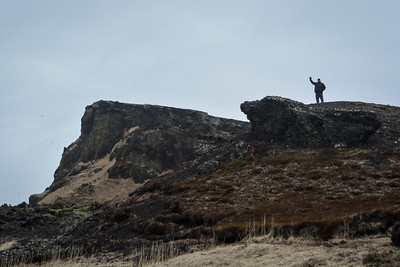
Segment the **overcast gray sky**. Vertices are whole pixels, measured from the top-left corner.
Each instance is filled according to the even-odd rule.
[[[53,174],[59,163],[63,149],[80,136],[80,121],[86,106],[98,100],[112,100],[129,103],[163,105],[204,111],[215,116],[246,120],[239,107],[243,101],[260,99],[268,95],[278,95],[308,104],[314,102],[313,88],[307,77],[320,78],[326,84],[325,101],[359,101],[400,106],[399,88],[400,52],[400,1],[394,0],[171,0],[0,0],[0,86],[1,90],[0,145],[0,203],[17,204],[28,200],[29,195],[42,192],[53,182]]]

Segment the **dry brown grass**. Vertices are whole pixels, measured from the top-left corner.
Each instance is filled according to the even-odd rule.
[[[384,155],[386,163],[379,165],[374,165],[375,152],[368,149],[352,148],[333,148],[278,150],[263,149],[259,147],[252,151],[243,159],[236,160],[224,166],[211,175],[194,177],[177,186],[177,191],[182,192],[180,199],[180,211],[192,214],[201,214],[207,222],[207,217],[223,219],[218,223],[230,225],[234,222],[238,224],[245,224],[249,217],[260,217],[266,214],[270,220],[273,216],[276,224],[291,225],[306,222],[339,220],[357,214],[373,211],[378,207],[384,210],[398,210],[400,203],[395,201],[396,195],[400,194],[400,156],[392,154]]]
[[[400,250],[391,246],[389,236],[380,236],[366,237],[358,239],[335,239],[328,242],[316,241],[312,239],[298,238],[292,238],[286,239],[278,238],[268,235],[254,238],[238,244],[225,246],[219,246],[207,251],[200,251],[180,256],[161,263],[151,264],[146,266],[156,267],[160,266],[169,267],[181,267],[185,266],[202,267],[207,266],[211,267],[218,266],[246,266],[250,267],[265,266],[363,266],[367,264],[370,266],[398,266],[400,263]]]
[[[195,267],[238,266],[250,267],[265,266],[365,266],[400,266],[400,249],[392,246],[389,235],[377,235],[353,239],[339,236],[328,241],[322,241],[305,234],[298,237],[291,236],[286,238],[273,230],[258,237],[253,230],[253,223],[249,221],[248,237],[238,243],[227,245],[197,248],[186,254],[180,255],[176,249],[174,243],[164,244],[154,244],[150,254],[141,249],[133,251],[131,255],[125,256],[111,253],[89,258],[85,258],[76,254],[64,260],[59,259],[55,250],[54,258],[40,264],[21,264],[13,265],[18,267],[51,266],[70,267],[85,266],[104,266],[124,267],[131,266],[154,267],[176,267],[191,266]],[[133,257],[137,260],[132,261]]]
[[[20,259],[19,262],[11,262],[3,267],[14,266],[23,267],[46,266],[44,267],[57,266],[65,267],[88,266],[112,266],[116,267],[139,266],[147,266],[153,264],[161,263],[178,256],[182,254],[179,248],[180,242],[171,241],[167,243],[159,243],[155,242],[150,249],[143,247],[133,250],[130,255],[125,255],[121,253],[101,253],[88,257],[84,257],[79,253],[79,249],[74,251],[65,258],[60,257],[60,252],[56,249],[53,250],[54,254],[44,260],[40,263],[29,263],[29,260],[25,259]],[[194,240],[187,240],[192,249],[199,250],[204,250],[214,245],[213,243],[205,245],[194,245],[198,242]]]
[[[196,267],[237,266],[251,267],[264,266],[374,266],[400,266],[400,249],[392,246],[390,236],[386,234],[376,235],[357,238],[349,238],[349,228],[345,225],[336,232],[335,238],[325,241],[315,237],[312,228],[296,236],[283,234],[282,229],[272,221],[268,222],[266,215],[261,222],[250,219],[247,224],[243,225],[245,237],[241,241],[231,245],[219,245],[212,243],[207,246],[193,246],[189,253],[182,255],[175,242],[163,243],[154,243],[150,251],[143,248],[132,251],[131,255],[121,255],[110,253],[88,258],[81,257],[78,249],[65,260],[61,260],[55,248],[53,258],[41,264],[25,264],[13,265],[18,267],[51,266],[71,267],[84,266],[105,266],[123,267],[130,266],[153,267],[177,267],[192,266]],[[263,229],[267,229],[267,224],[272,227],[260,232],[260,223]]]
[[[250,267],[265,266],[374,266],[399,266],[400,262],[400,249],[391,246],[390,239],[387,235],[372,236],[355,239],[346,239],[340,238],[327,241],[323,241],[302,237],[296,237],[284,238],[270,234],[262,236],[253,237],[233,245],[216,246],[206,250],[201,250],[163,260],[159,257],[161,252],[150,261],[143,261],[138,265],[128,260],[122,260],[114,259],[108,262],[105,254],[103,259],[98,258],[78,259],[67,261],[62,261],[58,260],[40,265],[45,267],[52,266],[70,267],[85,266],[110,266],[119,267],[132,266],[155,267],[182,267],[191,266],[195,267],[238,266]],[[36,265],[23,265],[26,267],[32,267]]]

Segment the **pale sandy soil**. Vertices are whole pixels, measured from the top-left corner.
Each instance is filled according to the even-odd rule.
[[[127,199],[129,194],[143,185],[134,183],[133,179],[128,178],[124,179],[108,178],[107,170],[115,164],[115,159],[110,162],[108,154],[107,156],[99,160],[86,163],[81,162],[77,164],[78,167],[83,166],[86,168],[77,175],[69,176],[63,179],[68,180],[68,183],[53,192],[47,190],[40,195],[45,197],[39,202],[40,205],[61,202],[65,199],[78,205],[88,205],[94,202],[105,203],[110,205],[122,202]]]
[[[115,164],[116,159],[110,160],[110,154],[114,153],[115,150],[126,144],[126,138],[122,138],[119,142],[115,144],[111,152],[101,159],[91,161],[86,163],[82,162],[78,162],[74,168],[78,170],[76,175],[67,176],[62,178],[68,183],[52,192],[47,188],[43,193],[37,194],[41,199],[38,204],[40,205],[47,204],[51,204],[59,202],[63,203],[65,201],[79,205],[89,205],[95,202],[103,203],[111,205],[119,203],[127,199],[129,194],[144,184],[135,183],[132,178],[108,178],[108,174],[107,170]],[[137,126],[130,128],[125,135],[129,135],[139,127]]]
[[[233,245],[217,246],[207,250],[194,252],[176,257],[163,262],[143,264],[138,266],[150,267],[199,267],[207,266],[211,267],[224,266],[240,267],[274,266],[301,266],[305,267],[318,266],[400,266],[400,249],[392,246],[389,235],[380,235],[354,239],[336,239],[324,242],[307,239],[295,238],[286,239],[272,238],[268,236],[258,237]],[[78,259],[68,262],[54,262],[40,265],[45,267],[52,266],[76,267],[79,266],[112,266],[116,267],[133,266],[137,266],[125,258],[125,262],[106,255],[101,259]]]

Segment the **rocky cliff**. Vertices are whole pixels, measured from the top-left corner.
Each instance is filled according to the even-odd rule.
[[[227,140],[236,134],[249,128],[249,123],[210,116],[206,113],[198,111],[160,106],[127,104],[108,101],[99,101],[87,107],[81,121],[81,135],[75,142],[65,149],[59,166],[55,172],[53,184],[41,194],[32,196],[29,202],[38,204],[61,203],[89,204],[93,202],[114,203],[121,201],[145,181],[195,158],[195,154],[201,152],[201,147],[204,142],[211,139]]]
[[[0,206],[0,265],[11,259],[30,259],[34,262],[43,261],[55,246],[60,247],[60,255],[70,256],[71,243],[88,255],[94,251],[128,255],[134,251],[151,252],[155,242],[171,242],[180,253],[191,250],[187,240],[194,240],[194,245],[223,242],[234,242],[252,234],[272,233],[284,238],[295,235],[328,240],[338,236],[355,237],[380,234],[387,236],[393,227],[395,244],[400,244],[400,227],[394,225],[400,218],[400,107],[354,102],[334,102],[317,105],[307,105],[280,97],[267,97],[261,100],[242,103],[241,108],[248,116],[250,123],[212,117],[202,112],[157,106],[124,104],[113,102],[101,101],[87,107],[82,120],[82,135],[65,150],[53,183],[43,194],[31,196],[31,204],[14,207]],[[133,265],[139,265],[141,258],[136,254],[132,256]]]
[[[395,107],[357,102],[336,102],[308,105],[281,97],[269,96],[261,100],[241,103],[241,109],[247,116],[251,124],[252,132],[249,123],[210,116],[203,112],[160,106],[127,104],[108,101],[99,101],[87,107],[81,121],[81,136],[64,151],[60,164],[55,173],[53,184],[41,194],[33,195],[30,199],[31,203],[41,204],[60,203],[89,204],[95,202],[112,204],[120,202],[127,198],[128,194],[142,186],[143,182],[175,168],[184,163],[191,162],[201,171],[206,172],[218,168],[220,160],[215,156],[211,156],[216,148],[216,141],[229,144],[236,147],[236,152],[230,148],[230,153],[236,153],[244,141],[255,140],[283,148],[330,147],[358,147],[371,148],[381,151],[400,151],[399,108]],[[220,159],[227,156],[219,155]],[[236,140],[234,145],[231,140]]]

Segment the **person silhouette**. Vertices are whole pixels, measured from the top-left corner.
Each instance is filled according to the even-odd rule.
[[[323,102],[324,104],[323,92],[326,88],[327,87],[323,84],[319,78],[318,78],[317,82],[314,82],[310,76],[309,78],[311,83],[315,86],[314,90],[317,104],[318,104],[320,99],[322,104]]]

